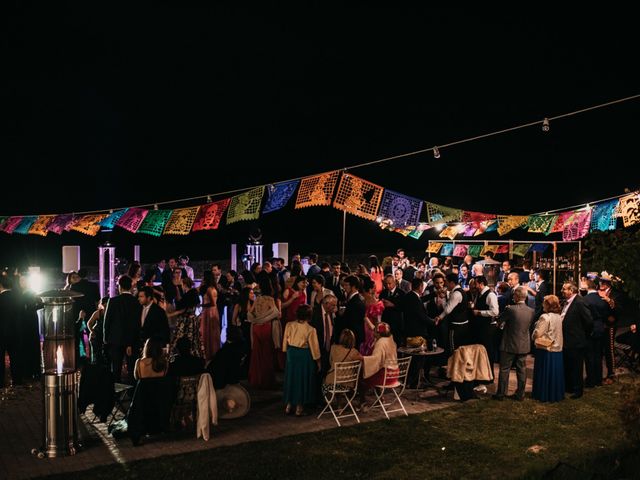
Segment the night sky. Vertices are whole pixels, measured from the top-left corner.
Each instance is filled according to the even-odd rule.
[[[22,190],[17,196],[5,194],[0,205],[1,215],[60,213],[146,204],[252,186],[343,167],[445,143],[640,93],[637,71],[637,30],[629,12],[561,14],[541,3],[536,11],[500,12],[369,9],[297,12],[296,19],[272,10],[269,16],[249,10],[148,8],[137,10],[99,10],[94,7],[14,8],[1,19],[3,73],[0,79],[2,182]],[[431,201],[468,210],[522,214],[554,209],[621,194],[625,187],[639,188],[640,181],[626,170],[637,159],[637,129],[640,100],[553,122],[547,134],[537,127],[442,150],[439,162],[429,153],[351,171],[385,187]],[[194,259],[226,258],[229,242],[243,243],[250,228],[261,226],[266,242],[289,241],[291,250],[338,253],[342,213],[327,207],[295,211],[291,204],[283,211],[211,232],[157,239],[116,230],[111,235],[121,255],[130,257],[130,244],[141,243],[143,262],[186,251]],[[96,245],[109,237],[104,233],[92,240],[76,232],[44,238],[0,233],[0,262],[59,265],[61,244],[82,244],[84,264],[97,264]],[[348,216],[348,252],[388,252],[402,246],[417,253],[424,250],[428,234],[418,241],[380,230],[375,223]]]

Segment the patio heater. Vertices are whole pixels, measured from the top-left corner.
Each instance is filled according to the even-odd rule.
[[[75,320],[73,312],[74,299],[84,295],[68,290],[50,290],[39,295],[44,303],[44,336],[42,362],[43,402],[44,417],[43,428],[43,443],[41,448],[31,451],[40,458],[74,455],[79,447],[78,426],[76,353],[75,340]]]

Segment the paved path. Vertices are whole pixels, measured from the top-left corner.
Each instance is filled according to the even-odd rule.
[[[280,392],[252,392],[252,409],[246,417],[234,420],[220,420],[219,425],[213,429],[213,436],[208,442],[184,434],[150,439],[140,447],[133,447],[129,439],[115,439],[107,433],[106,425],[101,423],[90,424],[93,414],[81,415],[85,448],[75,456],[50,459],[38,459],[31,455],[31,449],[40,446],[42,431],[42,405],[40,384],[29,386],[0,390],[0,479],[13,480],[31,478],[48,474],[84,470],[100,465],[119,463],[125,464],[136,460],[183,453],[258,440],[262,440],[338,427],[329,413],[318,420],[312,415],[300,418],[284,415]],[[410,415],[447,407],[455,404],[450,393],[446,398],[430,388],[421,399],[412,391],[405,392],[405,406]],[[360,415],[362,422],[381,420],[384,416],[379,408]],[[532,361],[530,356],[528,367],[528,384],[532,376]],[[515,372],[511,372],[511,389],[515,389]],[[351,425],[356,422],[352,419],[346,419],[344,425]]]

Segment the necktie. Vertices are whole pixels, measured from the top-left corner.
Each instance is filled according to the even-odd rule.
[[[331,318],[329,313],[325,312],[324,319],[324,347],[326,351],[330,350],[331,343],[332,329],[332,325]]]
[[[333,280],[333,285],[335,288],[338,284],[338,277],[335,277],[334,275]]]

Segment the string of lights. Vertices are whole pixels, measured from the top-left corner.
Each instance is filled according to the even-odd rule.
[[[539,125],[544,133],[549,131],[551,122],[613,105],[635,100],[640,98],[640,93],[604,103],[557,115],[499,130],[474,136],[427,148],[417,150],[345,167],[341,170],[347,171],[422,154],[431,151],[436,159],[441,157],[441,150],[455,146]],[[160,202],[153,202],[132,206],[116,207],[96,210],[72,212],[67,212],[68,214],[79,215],[109,213],[126,208],[137,208],[150,207],[156,209],[161,205],[183,204],[200,200],[204,200],[208,203],[212,202],[212,198],[234,194],[265,186],[268,184],[261,184],[252,186],[178,199]],[[575,206],[535,213],[534,215],[538,215],[576,208],[584,208],[590,204],[580,204]],[[318,173],[276,181],[269,184],[300,180]],[[605,199],[588,202],[597,203],[623,197],[626,193]]]

